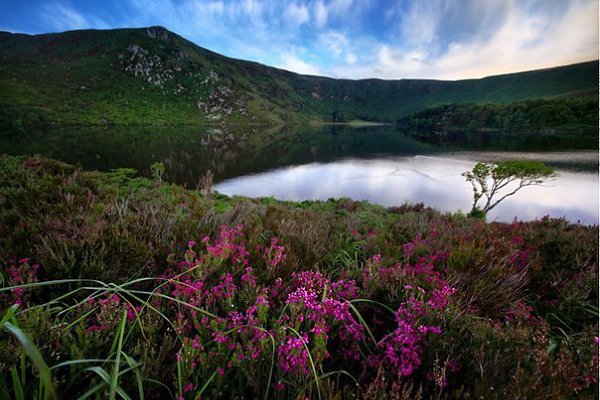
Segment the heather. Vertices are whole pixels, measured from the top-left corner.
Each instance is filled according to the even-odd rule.
[[[134,171],[91,172],[50,159],[23,157],[0,158],[0,398],[174,398],[378,399],[505,398],[598,398],[598,228],[547,218],[532,222],[490,223],[460,214],[443,214],[422,205],[405,205],[390,209],[346,199],[317,202],[282,202],[271,199],[230,198],[204,190],[196,191],[150,179],[136,177]]]

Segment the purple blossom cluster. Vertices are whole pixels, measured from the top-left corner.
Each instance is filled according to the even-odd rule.
[[[382,339],[378,344],[380,352],[370,356],[369,363],[376,368],[385,367],[397,372],[399,377],[409,377],[421,364],[421,355],[427,343],[427,338],[429,334],[441,335],[441,327],[434,325],[429,325],[423,322],[433,311],[445,308],[452,300],[455,291],[445,284],[444,287],[435,290],[429,300],[424,300],[422,296],[410,297],[407,301],[402,303],[395,314],[396,328]],[[417,288],[416,293],[426,294],[422,288]],[[404,289],[414,293],[413,287],[409,287]]]
[[[8,267],[2,272],[5,282],[3,283],[7,286],[18,286],[37,282],[40,266],[36,263],[30,263],[30,258],[22,258],[18,260],[8,263]],[[26,300],[27,293],[23,288],[19,287],[8,292],[0,293],[0,303],[5,302],[12,304],[22,305]]]
[[[287,387],[283,383],[307,378],[310,373],[309,359],[316,364],[344,360],[365,373],[382,367],[390,371],[397,371],[397,378],[411,376],[422,364],[421,358],[430,336],[441,334],[441,326],[427,322],[452,305],[455,291],[443,278],[442,267],[445,255],[415,255],[412,246],[406,246],[407,256],[416,262],[391,262],[377,254],[368,259],[360,281],[343,276],[338,279],[331,279],[317,271],[298,271],[283,279],[278,277],[266,282],[264,278],[257,279],[257,272],[271,274],[286,263],[285,249],[276,238],[271,238],[265,246],[255,246],[254,251],[248,250],[242,226],[230,227],[222,226],[214,242],[207,236],[198,243],[190,241],[183,261],[172,271],[164,276],[169,282],[163,287],[164,295],[179,299],[178,303],[170,304],[176,316],[176,329],[184,338],[177,358],[189,382],[187,388],[201,387],[195,372],[219,365],[220,374],[226,374],[233,369],[251,374],[254,368],[269,364],[274,342],[279,391]],[[379,325],[394,327],[379,333],[377,343],[370,340],[352,302],[367,294],[372,284],[396,285],[401,281],[413,283],[403,285],[405,301],[400,304],[393,318],[384,317]],[[415,247],[424,247],[423,240],[419,237]]]

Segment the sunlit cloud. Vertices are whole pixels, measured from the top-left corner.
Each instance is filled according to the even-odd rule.
[[[44,32],[88,28],[134,27],[162,25],[206,48],[232,57],[247,59],[303,73],[317,73],[339,78],[427,78],[450,79],[473,78],[598,59],[598,2],[594,0],[454,0],[389,1],[385,0],[149,0],[91,0],[83,2],[39,0],[41,7],[24,2],[15,3],[15,12],[0,14],[0,25],[13,27],[19,32]]]
[[[301,74],[312,75],[320,75],[321,72],[316,66],[305,61],[298,55],[294,53],[284,53],[280,58],[280,60],[276,62],[274,66],[283,69],[296,72]]]

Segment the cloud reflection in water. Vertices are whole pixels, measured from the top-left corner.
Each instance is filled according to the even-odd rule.
[[[474,163],[468,160],[436,157],[414,156],[373,159],[348,159],[324,164],[316,163],[288,167],[262,173],[234,178],[216,185],[216,190],[227,195],[240,195],[252,197],[272,196],[284,200],[326,199],[331,198],[347,197],[357,200],[367,200],[385,206],[395,206],[406,202],[415,203],[420,202],[442,211],[468,211],[471,205],[472,193],[471,187],[460,174],[471,169]],[[488,220],[511,221],[516,217],[522,220],[530,220],[549,215],[553,217],[565,217],[573,221],[579,220],[587,224],[597,224],[599,215],[598,206],[598,175],[590,172],[571,172],[558,170],[560,177],[540,187],[526,187],[513,196],[508,198],[489,214]]]

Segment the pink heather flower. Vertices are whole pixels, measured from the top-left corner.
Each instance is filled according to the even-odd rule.
[[[350,300],[354,299],[358,296],[359,288],[354,280],[349,280],[341,279],[331,284],[332,291],[336,292],[339,297],[345,299]]]
[[[376,254],[374,255],[368,259],[367,260],[367,265],[378,265],[381,263],[382,259],[382,258],[381,254]]]
[[[227,343],[228,341],[228,337],[224,332],[220,331],[215,331],[217,332],[213,332],[213,339],[218,343]]]
[[[194,240],[190,240],[188,243],[188,247],[191,248],[195,246],[196,242]]]
[[[98,325],[94,324],[89,326],[86,329],[86,333],[101,332],[108,328],[104,325]]]
[[[130,321],[134,320],[139,314],[141,307],[137,306],[136,305],[133,309],[132,307],[128,305],[127,310],[127,319]]]
[[[277,350],[280,368],[286,373],[303,375],[308,374],[308,360],[309,358],[303,342],[308,342],[308,337],[304,335],[303,339],[296,337],[288,337],[284,343],[280,344]]]
[[[199,339],[196,335],[196,338],[195,336],[192,342],[192,348],[195,349],[199,348],[200,346]]]
[[[245,270],[246,271],[244,275],[242,275],[241,279],[242,283],[246,283],[251,287],[255,287],[256,285],[256,279],[253,274],[253,268],[249,267],[246,267]]]
[[[285,248],[282,246],[277,244],[279,240],[276,238],[272,238],[269,247],[264,251],[266,256],[268,265],[273,268],[284,264],[286,260]]]

